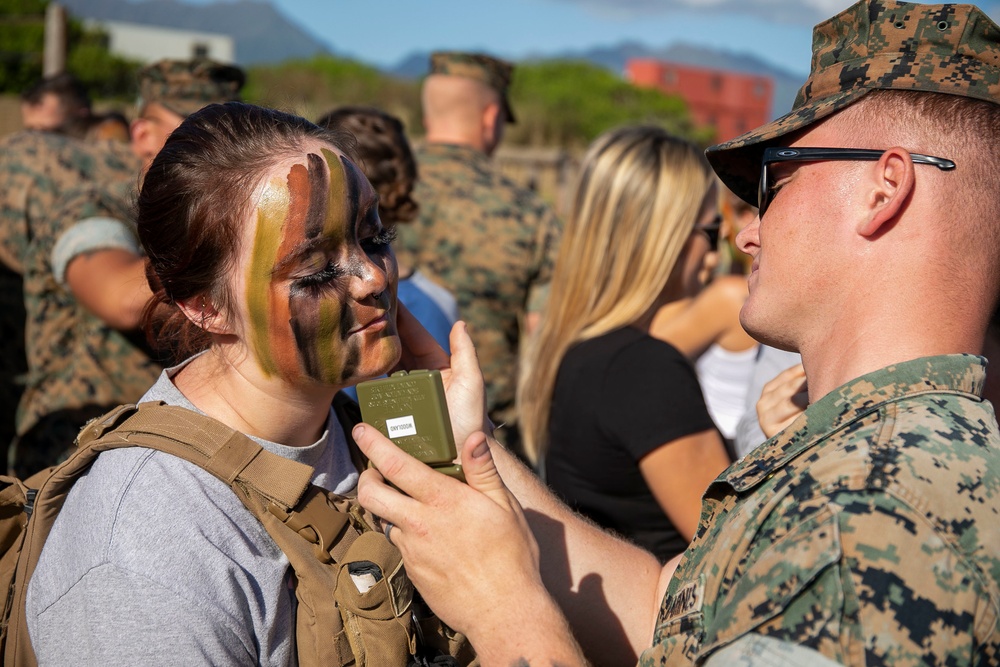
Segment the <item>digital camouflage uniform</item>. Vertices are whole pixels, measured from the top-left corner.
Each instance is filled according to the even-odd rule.
[[[135,178],[138,172],[138,161],[126,145],[110,142],[95,145],[50,132],[24,131],[0,139],[0,267],[0,338],[3,342],[3,351],[0,355],[0,447],[6,447],[15,434],[15,410],[24,387],[24,375],[27,371],[24,342],[25,336],[25,311],[22,294],[23,284],[24,255],[40,220],[51,212],[63,192],[83,181],[98,179]]]
[[[133,218],[135,187],[130,181],[100,185],[88,184],[66,193],[30,243],[25,255],[24,302],[28,317],[26,329],[29,372],[27,387],[18,408],[17,428],[18,438],[10,451],[8,465],[21,477],[58,461],[72,446],[77,432],[89,420],[120,404],[138,400],[158,376],[162,368],[153,358],[140,331],[122,332],[115,330],[80,304],[64,282],[64,263],[75,256],[97,250],[117,248],[140,253]],[[72,249],[63,247],[74,232],[76,236]]]
[[[75,435],[87,421],[117,405],[138,400],[159,375],[160,366],[152,357],[141,331],[123,333],[115,330],[80,305],[64,281],[63,271],[74,257],[99,250],[121,249],[141,255],[135,230],[134,205],[142,163],[128,145],[105,142],[99,147],[103,160],[118,155],[122,168],[117,170],[101,169],[67,174],[63,187],[54,188],[49,199],[32,215],[27,238],[23,248],[24,304],[27,314],[28,383],[17,410],[17,436],[8,453],[8,467],[21,477],[57,461],[72,448]],[[140,107],[157,102],[182,118],[209,103],[236,99],[245,77],[240,69],[203,59],[192,61],[161,60],[145,67],[139,72]]]
[[[698,532],[674,574],[660,608],[652,647],[641,656],[640,665],[735,664],[731,650],[755,636],[794,648],[811,649],[846,665],[991,665],[1000,662],[1000,441],[993,406],[980,398],[985,376],[983,359],[967,355],[949,355],[899,363],[851,381],[812,404],[794,423],[726,470],[706,491]],[[756,204],[762,150],[877,89],[920,90],[1000,102],[1000,28],[970,5],[926,5],[864,0],[814,29],[812,72],[788,116],[708,151],[708,157],[727,186],[747,201]]]
[[[853,380],[814,403],[792,425],[724,472],[706,491],[698,533],[675,572],[659,612],[653,647],[642,655],[640,666],[694,663],[749,632],[808,646],[845,665],[989,665],[1000,659],[1000,438],[992,405],[980,398],[986,372],[982,359],[967,355],[951,355],[907,361]]]
[[[561,228],[552,211],[532,192],[517,185],[496,171],[487,156],[475,149],[456,145],[432,144],[416,149],[420,177],[413,194],[420,207],[419,219],[400,228],[400,256],[451,291],[457,300],[459,316],[469,324],[486,383],[488,413],[495,424],[508,424],[497,432],[499,438],[512,433],[515,422],[514,407],[521,322],[536,288],[550,281]],[[514,446],[509,437],[505,443]]]
[[[537,195],[500,174],[487,155],[471,147],[451,144],[428,144],[415,149],[420,175],[413,194],[420,207],[419,220],[399,227],[398,253],[402,261],[418,268],[455,295],[461,320],[468,321],[486,383],[487,409],[494,424],[506,426],[496,432],[497,438],[516,451],[520,451],[514,406],[521,330],[525,313],[539,311],[554,265],[562,225]],[[479,53],[437,52],[431,55],[431,74],[457,76],[478,80],[498,91],[508,123],[515,120],[506,95],[513,65]]]

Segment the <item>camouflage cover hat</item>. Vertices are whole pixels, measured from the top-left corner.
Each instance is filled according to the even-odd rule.
[[[1000,28],[975,6],[957,4],[931,5],[878,0],[862,0],[840,14],[816,26],[813,33],[813,52],[810,76],[799,92],[789,114],[733,140],[707,149],[707,157],[720,177],[730,189],[748,203],[757,204],[757,182],[763,148],[778,138],[801,129],[855,102],[873,89],[916,90],[965,96],[1000,104]]]
[[[431,55],[431,64],[430,73],[465,77],[481,81],[497,91],[500,95],[507,121],[512,124],[516,121],[509,103],[507,93],[513,70],[513,64],[509,62],[483,54],[456,52],[436,52]]]
[[[245,75],[240,68],[204,59],[189,60],[162,60],[143,67],[139,73],[139,107],[154,101],[184,118],[210,103],[239,100],[239,92],[245,81]]]

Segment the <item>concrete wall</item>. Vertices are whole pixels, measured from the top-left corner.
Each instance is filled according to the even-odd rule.
[[[150,62],[164,58],[189,59],[196,57],[206,57],[225,63],[233,63],[235,58],[235,46],[233,37],[219,33],[188,31],[111,21],[95,21],[89,23],[98,26],[108,33],[110,51],[114,54],[144,62]]]

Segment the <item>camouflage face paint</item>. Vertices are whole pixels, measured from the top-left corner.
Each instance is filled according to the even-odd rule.
[[[269,306],[271,301],[271,272],[276,261],[281,240],[281,228],[289,212],[289,191],[279,180],[272,180],[266,187],[257,209],[257,221],[251,258],[247,276],[247,302],[251,346],[254,350],[259,364],[266,375],[273,375],[278,371],[270,345],[270,324],[272,320]]]
[[[377,217],[374,192],[356,166],[325,148],[322,156],[310,152],[303,163],[293,165],[286,178],[269,181],[261,200],[247,282],[251,345],[261,368],[267,376],[302,377],[327,385],[343,385],[358,373],[380,374],[398,358],[399,343],[395,333],[395,308],[396,264],[386,244],[375,241],[385,234]],[[363,283],[360,303],[351,290],[359,278]],[[371,295],[380,284],[385,286],[379,296]]]

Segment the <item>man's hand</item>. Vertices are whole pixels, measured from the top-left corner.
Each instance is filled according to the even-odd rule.
[[[545,664],[584,664],[582,657],[564,618],[542,584],[539,568],[539,551],[519,504],[505,486],[493,462],[488,438],[482,433],[475,433],[465,441],[461,457],[467,485],[437,472],[403,452],[372,427],[361,423],[352,432],[357,444],[376,467],[361,473],[358,498],[362,505],[392,524],[388,535],[401,552],[409,576],[430,607],[447,625],[469,636],[483,664],[512,664],[518,660],[544,659]],[[404,493],[386,485],[387,478]]]
[[[459,321],[452,328],[449,341],[452,352],[451,359],[411,313],[400,302],[397,318],[397,328],[402,344],[402,357],[394,370],[436,369],[441,371],[456,446],[460,448],[473,433],[481,431],[491,432],[492,428],[486,415],[484,382],[475,349],[464,322]]]
[[[66,269],[66,282],[71,292],[82,305],[112,328],[125,331],[137,328],[140,324],[144,307],[153,296],[148,285],[145,272],[146,262],[145,258],[120,248],[110,248],[79,255],[70,261]]]
[[[798,364],[782,372],[764,386],[761,396],[756,405],[759,423],[764,434],[769,438],[787,427],[804,411],[808,404],[808,396],[805,372],[802,365]]]

